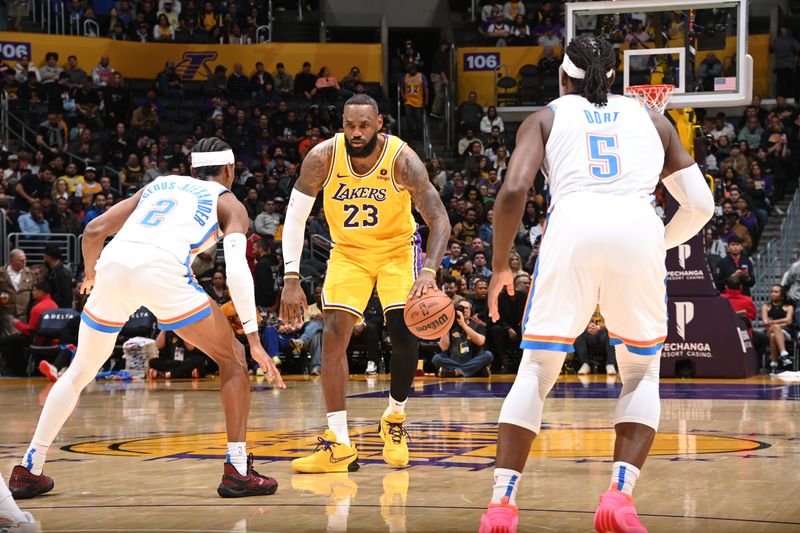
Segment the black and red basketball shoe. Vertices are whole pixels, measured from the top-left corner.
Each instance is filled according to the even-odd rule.
[[[253,467],[253,454],[248,454],[247,471],[247,476],[241,476],[233,464],[229,463],[225,463],[224,468],[224,475],[217,491],[219,495],[224,498],[233,498],[274,494],[277,490],[278,484],[276,480],[272,478],[258,474]]]
[[[54,486],[54,482],[52,478],[43,474],[41,475],[35,475],[22,465],[18,465],[14,467],[9,478],[9,488],[14,498],[18,500],[23,499],[30,499],[48,492],[52,490]]]

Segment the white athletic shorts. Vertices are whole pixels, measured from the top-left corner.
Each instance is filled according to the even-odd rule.
[[[625,344],[630,352],[642,355],[655,355],[661,349],[667,333],[666,282],[664,226],[647,199],[615,197],[593,193],[573,193],[560,200],[548,217],[524,316],[522,348],[572,352],[575,338],[583,333],[598,303],[613,344]]]
[[[120,331],[131,315],[143,305],[156,316],[160,330],[173,330],[192,324],[211,314],[210,299],[194,277],[188,264],[182,264],[173,254],[149,244],[112,241],[103,251],[97,263],[95,284],[82,313],[82,322],[101,332],[116,333]]]

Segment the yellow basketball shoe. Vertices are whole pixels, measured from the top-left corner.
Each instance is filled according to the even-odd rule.
[[[390,413],[383,415],[380,422],[379,429],[379,434],[384,443],[383,452],[383,457],[386,463],[391,466],[404,467],[409,464],[408,435],[403,425],[406,419],[406,413]]]
[[[327,430],[317,440],[315,452],[308,456],[292,460],[292,470],[299,473],[321,473],[354,472],[358,470],[360,466],[357,462],[358,454],[356,447],[352,443],[350,446],[337,442],[333,431]]]

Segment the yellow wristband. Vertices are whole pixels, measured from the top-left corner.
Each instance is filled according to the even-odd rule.
[[[427,271],[431,273],[435,276],[437,273],[437,271],[431,268],[428,267],[424,267],[420,270],[423,271]]]
[[[300,277],[299,273],[290,272],[284,274],[284,279],[300,279]]]

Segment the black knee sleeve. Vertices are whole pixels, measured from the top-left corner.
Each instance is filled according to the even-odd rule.
[[[415,376],[419,354],[419,340],[406,326],[403,316],[403,309],[393,309],[386,312],[385,316],[391,342],[392,352],[390,363],[391,382],[390,391],[392,398],[398,401],[405,401]]]

